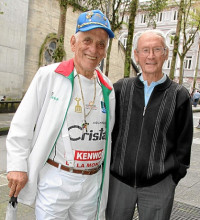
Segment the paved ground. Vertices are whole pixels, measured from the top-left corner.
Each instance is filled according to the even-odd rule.
[[[200,153],[200,129],[195,128],[199,125],[200,116],[200,112],[193,113],[194,125],[194,135],[192,149],[191,162],[191,166],[186,177],[180,181],[176,189],[175,199],[174,206],[171,218],[171,220],[200,220],[200,195],[199,191],[200,187]],[[9,200],[8,193],[9,190],[7,186],[6,171],[6,153],[5,144],[6,136],[0,136],[0,220],[4,220],[5,218],[6,208]],[[34,207],[24,206],[26,205],[19,204],[18,209],[18,220],[35,220],[34,213]],[[14,114],[0,114],[0,128],[9,126],[11,120]],[[137,214],[133,219],[138,219]],[[197,108],[194,109],[197,110]]]
[[[14,113],[0,113],[0,128],[9,127],[10,123],[10,122],[12,119],[14,115]]]

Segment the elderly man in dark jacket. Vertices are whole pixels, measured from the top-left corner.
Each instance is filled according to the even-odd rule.
[[[193,125],[191,101],[189,93],[187,89],[169,79],[167,75],[162,72],[163,63],[168,59],[168,49],[163,34],[155,30],[143,32],[138,38],[134,52],[136,62],[141,66],[142,73],[134,78],[127,78],[120,80],[114,84],[116,99],[116,119],[112,137],[111,175],[107,211],[107,220],[132,220],[136,203],[138,208],[140,220],[169,220],[173,204],[175,188],[181,178],[185,176],[190,163],[190,157],[193,132]]]

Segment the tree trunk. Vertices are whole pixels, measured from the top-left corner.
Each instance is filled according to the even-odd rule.
[[[112,44],[113,39],[111,38],[109,42],[109,46],[107,51],[106,62],[106,66],[105,75],[108,76],[109,70],[109,61],[111,52]]]
[[[179,78],[179,84],[182,85],[183,81],[183,68],[184,60],[184,56],[181,56],[180,59],[180,65]]]
[[[132,46],[134,30],[134,26],[136,14],[138,4],[138,0],[132,0],[130,7],[130,13],[128,29],[127,45],[126,48],[125,55],[124,72],[124,78],[129,77],[130,77],[131,58],[132,52]]]
[[[200,51],[200,43],[199,46],[197,58],[196,66],[195,70],[195,74],[193,82],[193,91],[195,89],[196,85],[197,76],[199,67],[199,63]]]
[[[184,0],[181,0],[180,3],[178,14],[178,18],[176,30],[176,34],[174,40],[173,56],[172,57],[171,66],[169,75],[170,79],[174,80],[174,74],[176,63],[176,59],[178,51],[179,42],[180,38],[181,26],[182,20],[182,16],[183,10]]]
[[[59,19],[58,34],[58,39],[60,39],[60,38],[65,36],[65,30],[66,18],[67,6],[62,4],[62,2],[60,2],[60,15]]]
[[[56,50],[54,52],[54,62],[59,62],[63,61],[64,58],[66,53],[65,54],[64,44],[65,30],[66,18],[67,6],[68,0],[59,0],[60,9],[59,26],[58,25],[57,41]]]

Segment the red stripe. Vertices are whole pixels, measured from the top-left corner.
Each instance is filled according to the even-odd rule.
[[[59,66],[56,68],[55,72],[63,75],[67,77],[71,74],[74,68],[74,63],[73,59],[69,59],[71,60],[61,62]]]
[[[112,88],[103,78],[103,77],[98,70],[96,70],[97,72],[98,77],[101,83],[110,90],[112,90]]]

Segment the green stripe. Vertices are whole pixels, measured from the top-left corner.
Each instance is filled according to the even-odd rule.
[[[57,137],[50,153],[48,157],[48,159],[51,154],[56,144],[61,132],[64,125],[67,114],[69,108],[69,104],[70,104],[73,92],[74,82],[74,69],[68,77],[67,77],[71,82],[72,86],[72,90],[70,100],[68,105],[67,108],[63,122],[61,128]]]
[[[100,192],[98,200],[97,215],[97,220],[98,220],[99,217],[100,203],[102,195],[102,191],[104,182],[106,166],[107,152],[108,143],[109,133],[109,117],[110,113],[109,104],[109,96],[111,92],[111,90],[110,90],[102,84],[101,83],[102,87],[103,95],[106,108],[106,140],[105,149],[104,162],[103,167],[102,180],[100,188]]]

